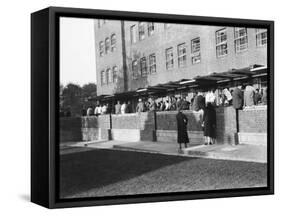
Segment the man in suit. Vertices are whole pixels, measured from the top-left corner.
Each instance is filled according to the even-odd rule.
[[[243,106],[243,93],[241,89],[240,89],[237,85],[233,91],[233,96],[232,94],[233,100],[233,105],[234,109],[241,109]]]
[[[117,104],[115,106],[115,114],[121,114],[121,106],[120,101],[117,101]]]
[[[233,89],[232,98],[233,107],[236,111],[236,122],[237,132],[239,132],[239,110],[242,109],[243,105],[243,91],[238,87],[240,86],[236,86],[234,90]],[[243,89],[244,89],[243,85],[242,88]]]

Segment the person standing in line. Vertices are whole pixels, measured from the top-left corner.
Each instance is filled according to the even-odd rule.
[[[126,109],[127,105],[125,100],[121,106],[121,114],[125,114],[126,113]]]
[[[130,101],[128,101],[126,107],[126,111],[124,112],[128,113],[132,113],[132,106]]]
[[[255,92],[254,99],[254,104],[257,105],[261,102],[261,99],[262,97],[260,93],[258,87]]]
[[[215,105],[216,97],[214,93],[214,89],[212,89],[208,91],[206,95],[205,100],[206,104],[209,103],[213,104],[214,105]]]
[[[232,96],[229,90],[229,88],[225,88],[223,91],[224,94],[226,98],[225,105],[231,105],[232,101]]]
[[[106,114],[107,112],[107,105],[105,103],[101,108],[101,114]]]
[[[244,92],[244,105],[245,107],[249,106],[253,106],[254,104],[255,90],[253,86],[252,86],[250,82],[246,87],[246,88]]]
[[[166,100],[165,105],[165,111],[169,111],[170,109],[170,104],[169,100]]]
[[[179,153],[182,153],[182,143],[184,144],[185,148],[189,147],[186,145],[189,143],[189,139],[187,131],[187,127],[188,121],[187,117],[181,112],[181,107],[179,107],[178,110],[178,112],[176,116],[177,124],[177,141],[179,145]]]
[[[186,97],[184,97],[181,103],[182,110],[189,110],[189,103],[186,99]]]
[[[211,103],[207,103],[207,105],[204,110],[203,117],[203,121],[202,125],[204,133],[205,141],[205,145],[210,145],[214,144],[215,139],[216,135],[216,112],[213,105]]]
[[[263,105],[267,105],[267,89],[266,87],[263,91],[263,93],[261,101]]]
[[[200,111],[202,108],[204,111],[205,105],[205,97],[201,94],[203,93],[199,93],[197,96],[197,103],[198,109],[194,111]]]
[[[154,99],[152,98],[151,97],[151,101],[149,105],[149,111],[156,111],[156,103]]]
[[[194,93],[194,97],[192,99],[192,110],[194,111],[198,111],[199,110],[198,99],[198,92],[197,91]]]
[[[92,116],[94,113],[94,111],[91,105],[90,108],[89,106],[86,112],[87,117],[88,116]],[[83,114],[83,116],[84,116],[84,115]]]
[[[184,110],[182,105],[183,101],[181,96],[177,99],[176,104],[176,110],[178,110],[180,108]]]
[[[119,100],[118,100],[116,105],[115,106],[115,114],[121,114],[121,105]]]
[[[142,99],[139,99],[139,101],[137,105],[136,110],[137,113],[144,112],[144,102],[143,104]]]
[[[233,108],[235,109],[236,113],[236,124],[237,134],[239,131],[239,110],[241,110],[243,106],[243,93],[241,89],[240,90],[239,86],[236,86],[234,90],[233,91],[232,98],[233,96]]]

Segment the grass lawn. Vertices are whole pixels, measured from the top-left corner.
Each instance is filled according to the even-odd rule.
[[[266,164],[246,162],[206,159],[164,155],[127,151],[96,149],[87,151],[61,155],[60,172],[60,195],[62,198],[79,197],[90,197],[137,194],[188,191],[252,187],[266,186],[267,172]]]

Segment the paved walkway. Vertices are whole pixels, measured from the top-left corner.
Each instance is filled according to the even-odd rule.
[[[266,146],[248,145],[242,145],[242,144],[233,146],[231,145],[213,145],[209,146],[201,145],[189,145],[189,148],[184,149],[182,153],[178,153],[178,144],[174,143],[165,142],[161,142],[141,141],[137,142],[119,141],[114,140],[110,141],[100,141],[78,142],[73,142],[65,143],[61,144],[62,154],[65,154],[77,152],[92,150],[92,148],[109,149],[115,149],[129,151],[135,151],[155,153],[162,154],[195,157],[230,160],[245,161],[253,162],[266,163],[267,161],[267,150]],[[75,147],[83,147],[83,149]]]

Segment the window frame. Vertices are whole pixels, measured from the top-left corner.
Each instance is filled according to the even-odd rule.
[[[138,27],[139,42],[140,41],[141,41],[145,39],[145,22],[139,22]]]
[[[191,61],[192,65],[197,64],[201,62],[201,41],[200,37],[195,37],[197,38],[193,38],[191,41]],[[199,41],[199,48],[193,48],[195,47],[194,45],[195,41]],[[194,60],[197,58],[200,60],[198,61]]]
[[[105,45],[104,41],[100,41],[99,44],[99,53],[100,57],[103,57],[105,53]]]
[[[137,41],[137,26],[135,25],[131,25],[130,28],[130,36],[131,44],[135,44]]]
[[[111,51],[112,52],[116,51],[117,47],[116,48],[117,38],[116,34],[112,33],[114,34],[111,34],[110,41],[111,49],[110,47]]]
[[[153,22],[148,22],[147,25],[148,32],[148,36],[152,36],[154,34],[155,30],[155,23]]]
[[[133,79],[136,79],[138,76],[139,71],[138,70],[138,60],[136,59],[135,58],[132,62],[132,73]]]
[[[141,77],[146,77],[148,73],[147,72],[147,60],[145,56],[143,57],[141,57],[140,60],[140,69]]]
[[[217,58],[221,58],[226,56],[228,55],[228,51],[227,34],[227,28],[224,28],[220,29],[215,32],[216,46],[216,54]],[[225,32],[224,37],[225,35],[225,40],[222,40],[222,35],[217,35],[221,32]],[[224,47],[225,45],[225,49]]]
[[[107,68],[106,72],[107,76],[107,84],[109,84],[113,82],[112,71],[112,69],[111,68]]]
[[[118,81],[118,67],[117,66],[113,66],[112,71],[112,79],[113,83],[117,83]]]
[[[186,67],[187,65],[187,47],[185,41],[184,43],[178,44],[177,47],[177,53],[178,67],[183,68],[181,67]]]
[[[103,70],[99,73],[101,73],[101,85],[105,85],[107,81],[106,80],[105,70]]]
[[[111,42],[109,37],[106,37],[105,40],[105,54],[108,54],[110,52],[111,46]]]
[[[267,46],[267,42],[268,38],[267,29],[255,29],[256,37],[256,46],[258,47],[262,47]],[[265,32],[266,36],[266,38],[262,38],[262,36]],[[262,43],[262,41],[265,41],[265,43]]]
[[[170,70],[174,68],[174,54],[173,47],[168,47],[170,48],[166,48],[165,52],[166,60],[166,70]],[[172,66],[169,66],[170,65]]]
[[[155,74],[157,72],[156,69],[156,55],[157,54],[153,53],[149,55],[149,73],[151,74]]]
[[[234,27],[234,43],[235,51],[236,53],[240,53],[248,50],[248,45],[249,47],[248,40],[248,35],[247,28],[245,27]],[[241,36],[240,35],[240,31],[243,29],[245,29],[245,35]],[[245,43],[241,45],[241,41],[246,41]],[[241,47],[246,47],[242,49],[241,48]]]

